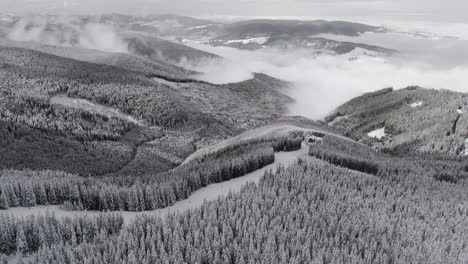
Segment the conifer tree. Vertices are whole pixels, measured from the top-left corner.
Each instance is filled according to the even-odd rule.
[[[0,210],[5,210],[9,208],[8,200],[6,195],[5,190],[1,190],[0,199]]]

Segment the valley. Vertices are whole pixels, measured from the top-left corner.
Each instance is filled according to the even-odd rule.
[[[385,88],[371,78],[409,76],[416,71],[392,63],[406,56],[398,48],[357,41],[365,34],[383,35],[390,32],[388,28],[347,21],[260,19],[227,22],[173,15],[74,15],[67,17],[46,14],[33,16],[0,15],[0,263],[55,264],[97,263],[101,264],[260,263],[462,263],[468,259],[468,96],[467,92],[403,84],[418,78],[402,80],[400,86]],[[305,114],[325,109],[335,109],[321,119]],[[393,76],[394,67],[401,73]]]

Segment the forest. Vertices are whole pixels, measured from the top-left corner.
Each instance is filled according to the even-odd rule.
[[[10,155],[0,155],[0,168],[5,169],[59,170],[83,176],[104,176],[112,174],[141,174],[141,167],[151,173],[158,173],[172,169],[197,149],[213,144],[254,127],[265,125],[280,116],[285,110],[290,98],[279,92],[279,80],[259,75],[253,80],[238,84],[216,85],[200,82],[186,82],[185,78],[179,81],[186,86],[181,89],[175,89],[154,80],[151,74],[128,70],[113,66],[85,62],[27,49],[0,46],[0,152],[8,152]],[[109,116],[103,113],[51,103],[54,96],[83,100],[100,107],[114,110],[138,120],[138,124],[116,116]],[[172,68],[164,72],[166,64],[162,63],[157,76],[176,82]],[[159,143],[166,140],[178,145],[174,150],[161,147]],[[153,163],[142,154],[149,153]],[[258,87],[255,92],[247,87]]]
[[[398,156],[376,151],[364,144],[341,139],[333,136],[325,136],[322,141],[316,144],[310,145],[309,154],[314,157],[328,162],[335,165],[357,171],[382,177],[386,177],[389,173],[393,174],[404,175],[413,173],[427,177],[431,177],[438,180],[455,183],[461,180],[468,179],[468,161],[462,157],[454,155],[445,155],[434,153],[419,153],[411,152],[403,157]]]
[[[48,226],[44,230],[61,230],[60,235],[52,240],[38,239],[28,229],[33,221],[42,222],[41,218],[13,221],[3,218],[0,227],[7,231],[1,233],[7,247],[2,253],[9,253],[19,248],[21,252],[32,252],[22,259],[23,263],[240,263],[461,263],[468,258],[467,229],[468,212],[465,205],[466,198],[466,180],[455,184],[444,182],[414,173],[404,175],[388,172],[383,178],[337,167],[310,157],[304,157],[289,168],[280,167],[275,171],[267,173],[258,185],[252,184],[245,186],[241,192],[207,204],[198,209],[170,216],[166,219],[142,217],[128,226],[122,226],[118,217],[102,216],[101,225],[94,219],[65,219],[48,221],[59,227],[52,228]],[[89,222],[101,230],[95,238],[83,238]]]
[[[414,86],[399,90],[388,88],[360,96],[340,106],[323,121],[313,121],[303,117],[290,116],[292,84],[261,73],[253,73],[250,79],[235,83],[216,84],[193,79],[198,72],[170,64],[181,60],[202,58],[221,59],[215,55],[148,35],[127,32],[124,36],[129,45],[129,53],[112,53],[75,47],[57,47],[36,43],[20,44],[0,39],[0,264],[212,264],[262,263],[267,264],[404,263],[455,264],[468,262],[468,160],[463,154],[468,146],[467,94],[443,90],[429,90]],[[318,21],[313,27],[337,26],[345,32],[362,25],[337,22],[329,24]],[[201,193],[208,194],[210,187],[224,193],[211,199],[189,199]],[[236,192],[223,186],[241,182],[253,175],[256,183],[249,182]],[[202,20],[193,34],[201,34],[212,27]],[[378,129],[384,132],[382,138],[374,138],[368,133]],[[183,203],[190,203],[185,211],[171,210]],[[121,27],[138,28],[141,21],[132,26],[122,22]],[[226,30],[236,30],[229,26],[215,25]],[[165,207],[167,214],[158,214]],[[187,31],[185,23],[179,30]]]
[[[82,177],[78,175],[55,171],[38,171],[26,170],[22,171],[8,170],[0,171],[0,180],[3,184],[0,188],[0,210],[18,206],[31,207],[38,205],[61,205],[70,210],[128,211],[144,211],[167,207],[180,200],[186,199],[191,193],[207,185],[224,181],[244,175],[274,162],[274,151],[291,151],[301,148],[302,138],[298,136],[279,138],[272,141],[256,140],[230,145],[206,156],[201,160],[196,160],[170,171],[153,175],[136,175],[100,177]]]

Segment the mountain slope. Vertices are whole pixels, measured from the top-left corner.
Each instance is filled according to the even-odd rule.
[[[116,53],[76,47],[67,47],[61,46],[43,45],[38,43],[14,41],[3,38],[0,38],[0,45],[8,47],[15,47],[33,50],[58,56],[92,63],[113,66],[125,69],[131,71],[135,71],[147,74],[154,74],[170,78],[186,78],[196,73],[163,61],[154,59],[147,59],[128,53]]]
[[[163,150],[157,154],[164,170],[169,168],[200,147],[278,118],[286,109],[286,104],[292,101],[278,90],[284,83],[271,79],[263,81],[266,77],[258,78],[242,83],[219,86],[195,81],[174,82],[179,88],[170,87],[167,81],[115,67],[78,61],[22,48],[0,47],[0,96],[2,143],[0,147],[11,154],[0,159],[0,167],[7,168],[57,169],[83,174],[106,174],[118,171],[138,157],[149,163],[139,151],[145,149]],[[178,145],[173,150],[162,148],[166,141]]]
[[[414,150],[425,152],[438,152],[459,155],[466,153],[466,141],[468,137],[467,94],[460,93],[444,90],[432,90],[415,87],[410,87],[405,89],[398,90],[386,89],[358,97],[337,108],[334,114],[330,115],[327,119],[334,127],[343,131],[354,138],[374,144],[378,147],[389,151],[404,152]],[[386,136],[379,140],[371,138],[366,134],[375,130],[384,127]]]

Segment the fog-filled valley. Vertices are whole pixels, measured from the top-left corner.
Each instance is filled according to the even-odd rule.
[[[399,52],[391,56],[382,56],[361,50],[355,50],[349,53],[337,56],[333,54],[313,54],[309,51],[304,49],[297,49],[286,52],[280,49],[242,50],[226,47],[214,47],[189,42],[191,46],[227,58],[223,61],[208,62],[195,69],[204,73],[197,77],[207,81],[218,83],[241,81],[252,77],[252,72],[262,72],[293,83],[296,88],[291,90],[289,95],[297,101],[290,108],[291,114],[302,115],[314,119],[321,119],[339,105],[365,92],[369,92],[388,87],[399,89],[413,85],[417,85],[428,88],[445,89],[462,92],[467,92],[468,58],[467,40],[448,37],[443,37],[436,39],[424,36],[410,35],[410,33],[386,32],[384,33],[365,33],[356,37],[327,34],[319,35],[328,39],[370,44],[394,49]]]
[[[441,24],[419,22],[407,25],[400,21],[321,19],[235,16],[230,19],[213,16],[193,17],[169,14],[132,15],[113,13],[99,15],[98,14],[0,14],[0,263],[170,263],[463,263],[468,261],[468,204],[466,188],[468,184],[468,39],[463,33],[464,24],[447,23],[445,33]]]

